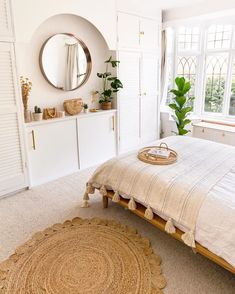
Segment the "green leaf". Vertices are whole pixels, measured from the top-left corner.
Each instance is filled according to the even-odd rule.
[[[103,74],[103,77],[106,78],[109,76],[111,76],[111,73],[109,72],[107,72]]]
[[[171,109],[176,110],[177,109],[177,105],[173,103],[168,105]]]
[[[181,108],[182,108],[186,101],[186,97],[184,96],[177,96],[175,99],[175,100],[180,107]]]
[[[179,135],[185,135],[189,132],[191,132],[189,130],[181,129],[177,130],[179,131]]]
[[[112,90],[110,89],[106,90],[101,94],[106,97],[111,97],[112,94]]]
[[[101,73],[97,73],[97,75],[99,78],[103,78],[103,74]]]
[[[183,91],[185,95],[191,88],[191,86],[189,82],[188,82],[184,84]]]
[[[175,82],[180,92],[181,91],[184,89],[185,83],[185,78],[183,77],[177,77],[175,80]]]
[[[112,59],[112,56],[110,56],[108,60],[105,61],[105,63],[110,63]]]

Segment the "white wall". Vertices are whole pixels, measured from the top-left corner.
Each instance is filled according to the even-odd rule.
[[[213,13],[222,13],[222,11],[227,10],[235,9],[235,0],[201,0],[201,2],[193,5],[190,1],[188,1],[188,5],[182,8],[169,9],[169,10],[163,12],[163,21],[166,22],[182,19],[187,18],[196,17],[202,15]]]
[[[21,42],[17,41],[16,46],[16,50],[18,66],[18,74],[29,78],[33,83],[33,89],[30,96],[29,104],[32,109],[35,104],[41,107],[48,107],[55,106],[62,109],[63,100],[68,99],[82,97],[86,102],[90,103],[91,99],[91,91],[94,90],[100,89],[100,80],[97,78],[96,73],[104,70],[104,60],[111,54],[102,35],[100,33],[91,23],[80,17],[72,15],[62,14],[64,15],[57,15],[45,21],[34,33],[28,43]],[[72,33],[83,41],[87,46],[91,54],[92,62],[92,69],[91,74],[87,82],[80,88],[71,92],[64,92],[53,87],[45,80],[40,70],[39,63],[39,54],[41,47],[47,38],[54,34],[64,32]]]
[[[161,20],[162,16],[161,5],[158,0],[117,0],[117,9],[120,11],[124,12],[131,13],[152,18],[159,20]]]
[[[82,17],[94,24],[104,37],[110,49],[114,50],[116,47],[116,0],[12,0],[15,29],[16,40],[20,42],[29,42],[36,29],[47,19],[57,14],[74,14]]]

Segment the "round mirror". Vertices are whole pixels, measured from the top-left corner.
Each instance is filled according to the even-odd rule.
[[[70,91],[74,90],[78,88],[86,82],[90,74],[91,68],[91,57],[88,49],[82,41],[75,37],[71,34],[64,33],[62,34],[57,34],[51,37],[46,41],[42,47],[40,54],[40,67],[43,74],[46,80],[53,86],[58,89],[65,91]]]

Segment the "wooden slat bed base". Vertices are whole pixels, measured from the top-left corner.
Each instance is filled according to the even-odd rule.
[[[235,274],[235,268],[223,259],[210,251],[198,243],[196,241],[196,247],[197,248],[193,249],[196,253],[199,253],[204,256],[221,266],[232,273]],[[132,212],[137,215],[144,219],[156,227],[165,232],[165,227],[166,221],[160,217],[158,215],[154,214],[154,218],[151,220],[146,219],[144,215],[145,213],[146,207],[138,203],[136,203],[137,205],[137,209],[133,211]],[[108,207],[108,200],[113,198],[114,192],[112,191],[107,191],[108,195],[107,196],[103,196],[103,207],[106,208]],[[176,229],[176,233],[170,235],[176,239],[182,242],[181,236],[184,232],[178,229]],[[128,204],[129,200],[124,198],[120,197],[120,202],[119,200],[118,204],[125,208],[128,208]]]

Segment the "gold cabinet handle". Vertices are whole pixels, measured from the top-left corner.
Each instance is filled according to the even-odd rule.
[[[32,135],[32,146],[33,150],[36,150],[35,138],[35,134],[33,129],[31,133]]]
[[[144,35],[145,34],[144,31],[140,31],[140,35]]]
[[[202,130],[203,134],[205,131],[203,128]]]
[[[115,131],[115,119],[113,115],[112,118],[112,130]]]

